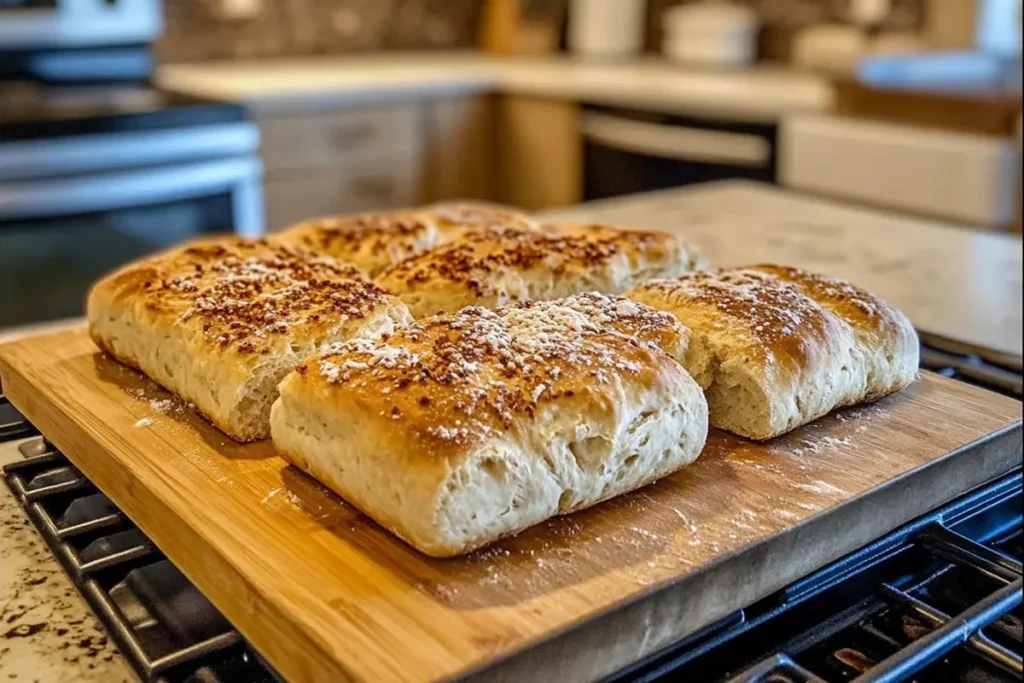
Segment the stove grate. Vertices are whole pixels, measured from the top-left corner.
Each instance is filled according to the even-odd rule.
[[[1020,681],[1023,675],[1021,623],[1022,568],[1020,555],[1022,476],[1018,471],[917,521],[742,611],[728,628],[697,636],[611,678],[606,683],[725,680],[729,683],[784,683],[840,681],[875,682],[916,681]],[[722,674],[739,663],[739,674]]]
[[[39,533],[140,678],[150,683],[213,683],[242,680],[257,683],[272,683],[282,680],[143,533],[77,470],[53,445],[39,437],[28,458],[5,466],[3,472],[6,483]],[[8,431],[17,435],[11,438],[0,432],[0,441],[8,441],[33,432],[22,428]],[[0,406],[10,405],[0,393]]]
[[[920,367],[954,379],[981,386],[1020,400],[1024,397],[1024,383],[1020,358],[972,348],[952,341],[921,333],[922,337]]]

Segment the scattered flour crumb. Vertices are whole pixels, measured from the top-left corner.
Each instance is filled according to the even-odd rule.
[[[751,530],[754,528],[740,520],[736,519],[729,520],[732,525],[739,529],[746,530]]]
[[[264,505],[271,499],[281,492],[283,490],[280,488],[275,488],[268,493],[261,501],[261,505]]]
[[[800,519],[800,515],[791,511],[782,509],[776,509],[773,514],[778,517],[788,520],[795,520]]]
[[[657,535],[638,527],[634,526],[630,528],[636,533],[643,537],[656,540],[659,538]]]
[[[687,517],[680,511],[678,509],[672,508],[674,513],[679,517],[683,524],[687,526],[691,533],[696,534],[698,530],[698,528],[695,522]]]
[[[135,422],[134,425],[135,428],[145,428],[151,426],[153,422],[152,418],[144,417]]]
[[[836,437],[825,436],[815,440],[806,440],[802,441],[802,447],[793,449],[790,452],[798,457],[808,455],[814,455],[819,454],[826,450],[842,446],[847,446],[852,443],[851,438],[847,437],[840,439]]]
[[[823,495],[842,495],[848,492],[820,479],[808,484],[798,484],[796,487],[802,490]]]
[[[169,399],[152,399],[149,403],[151,408],[161,413],[166,413],[174,406],[174,399],[167,398]]]
[[[811,503],[796,503],[797,507],[805,510],[812,511],[816,511],[820,510],[820,505],[815,504]]]

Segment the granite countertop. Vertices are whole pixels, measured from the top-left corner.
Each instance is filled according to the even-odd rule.
[[[53,681],[69,681],[89,683],[128,683],[138,680],[34,528],[7,487],[0,482],[0,680],[4,683],[49,683]],[[15,442],[0,444],[0,466],[22,458]]]
[[[918,329],[941,337],[1019,357],[1022,353],[1022,245],[1019,237],[978,231],[810,198],[756,183],[731,181],[593,203],[544,215],[552,220],[605,222],[618,225],[659,229],[678,233],[699,247],[713,265],[726,266],[771,262],[793,265],[851,280],[901,308]]]
[[[831,108],[834,92],[827,79],[776,67],[762,67],[736,72],[705,71],[682,67],[652,57],[624,63],[593,63],[567,57],[525,58],[496,58],[473,52],[405,54],[401,53],[337,58],[299,58],[195,64],[170,64],[159,67],[155,81],[162,88],[197,96],[243,103],[260,114],[297,112],[315,108],[362,106],[401,99],[451,96],[499,91],[687,114],[730,117],[750,121],[772,121],[791,111],[822,111]]]

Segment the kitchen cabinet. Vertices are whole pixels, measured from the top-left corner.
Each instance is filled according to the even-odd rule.
[[[425,202],[458,199],[494,200],[494,101],[489,95],[435,100],[421,100],[380,107],[272,115],[260,118],[267,224],[271,232],[315,216],[395,209]]]
[[[498,95],[480,95],[471,97],[431,101],[424,105],[426,140],[425,144],[422,200],[430,202],[456,199],[497,200],[498,162],[496,156]]]
[[[582,198],[582,148],[579,126],[579,104],[570,101],[511,95],[484,94],[436,99],[423,99],[386,106],[268,115],[260,118],[268,229],[274,231],[315,216],[393,209],[429,202],[464,199],[502,202],[533,210],[576,204]]]
[[[422,107],[418,102],[381,108],[354,109],[282,115],[261,118],[259,122],[262,141],[261,152],[265,170],[265,197],[268,228],[273,231],[314,216],[393,208],[415,204],[420,197],[422,150],[425,143],[422,125]]]
[[[508,95],[501,98],[497,119],[499,130],[497,151],[498,157],[498,194],[501,201],[533,211],[576,204],[582,200],[583,152],[580,124],[581,106],[575,101],[518,95]]]

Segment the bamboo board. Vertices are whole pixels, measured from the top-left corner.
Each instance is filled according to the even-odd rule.
[[[1021,407],[1018,402],[927,373],[907,391],[877,404],[843,411],[764,446],[714,432],[699,462],[644,490],[548,523],[464,559],[434,560],[416,553],[277,456],[271,443],[236,445],[146,378],[99,353],[81,328],[0,346],[0,380],[12,403],[132,518],[282,674],[294,681],[555,680],[592,680],[661,648],[1021,463]]]

